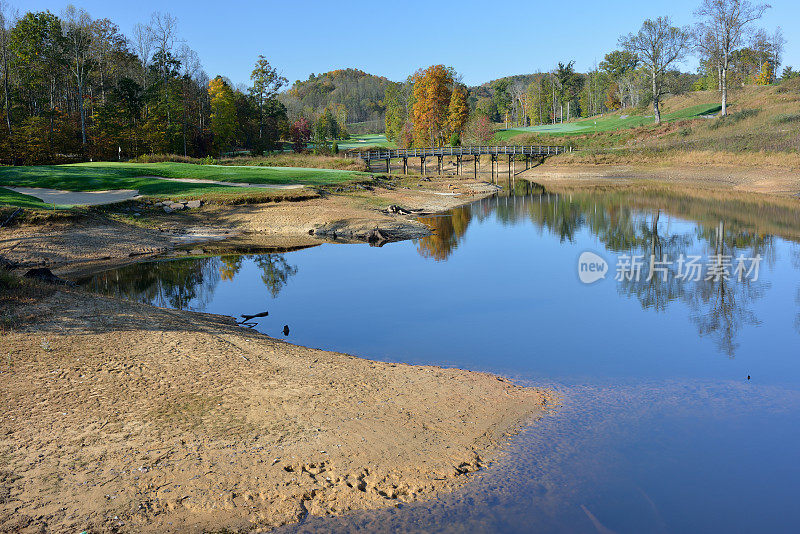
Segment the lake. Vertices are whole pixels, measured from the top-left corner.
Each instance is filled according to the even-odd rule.
[[[502,458],[460,490],[437,500],[334,518],[312,518],[286,531],[353,530],[536,532],[794,532],[800,522],[800,306],[800,210],[786,202],[774,204],[744,196],[684,192],[655,187],[548,191],[527,181],[515,181],[497,195],[422,221],[434,228],[433,237],[382,246],[327,244],[293,251],[193,257],[141,263],[100,273],[79,282],[95,291],[159,305],[236,316],[269,311],[269,316],[252,320],[259,331],[303,345],[387,361],[448,366],[498,373],[527,385],[553,387],[563,395],[563,406],[512,440]]]

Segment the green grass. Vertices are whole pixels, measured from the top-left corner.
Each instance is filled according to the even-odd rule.
[[[197,196],[210,193],[251,194],[262,189],[227,186],[214,184],[173,182],[159,179],[158,177],[204,179],[243,183],[284,185],[282,184],[299,184],[315,186],[335,184],[362,178],[366,173],[340,170],[280,167],[201,165],[168,162],[148,164],[105,162],[47,166],[0,167],[0,186],[36,187],[76,191],[95,191],[111,189],[134,189],[145,195],[154,196]],[[22,202],[32,202],[29,197],[5,190],[0,203],[18,205]],[[46,205],[35,199],[42,206]]]
[[[6,205],[18,207],[38,209],[52,209],[55,207],[51,204],[47,204],[37,198],[19,193],[5,188],[0,187],[0,205]]]
[[[384,134],[367,134],[359,136],[354,136],[347,140],[336,141],[340,150],[344,150],[364,148],[370,148],[374,147],[379,148],[396,148],[396,144],[388,140],[387,139]]]
[[[562,124],[514,128],[498,131],[495,135],[496,140],[505,141],[517,135],[528,133],[536,133],[555,136],[566,136],[576,134],[588,134],[598,132],[607,132],[653,125],[653,116],[635,115],[628,115],[621,113],[602,117],[595,117]],[[667,122],[695,118],[716,113],[722,108],[718,105],[701,104],[693,106],[671,113],[662,114],[662,121]]]

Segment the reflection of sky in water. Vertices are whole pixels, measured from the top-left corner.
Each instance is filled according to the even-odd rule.
[[[581,199],[529,196],[491,199],[428,222],[437,228],[437,238],[376,247],[327,245],[281,255],[224,258],[160,263],[164,275],[153,275],[155,268],[142,265],[102,274],[93,282],[143,300],[236,316],[268,310],[271,316],[259,320],[259,330],[274,336],[288,323],[292,342],[380,359],[449,365],[498,372],[526,383],[553,385],[565,393],[566,406],[514,442],[507,457],[465,489],[438,502],[414,505],[390,512],[363,514],[307,527],[452,529],[576,531],[662,532],[675,531],[791,531],[800,521],[800,510],[790,501],[800,494],[800,368],[797,324],[800,247],[725,220],[720,241],[718,219],[695,223],[681,210],[657,211],[644,204],[633,210],[619,204]],[[576,260],[583,250],[597,251],[613,266],[621,252],[709,254],[722,253],[765,256],[757,283],[620,284],[611,277],[588,287],[578,282]]]

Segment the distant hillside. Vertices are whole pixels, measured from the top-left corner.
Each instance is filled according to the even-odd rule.
[[[369,74],[357,69],[348,68],[319,74],[311,74],[306,81],[296,81],[288,91],[279,96],[291,115],[317,116],[322,113],[326,107],[343,108],[346,112],[345,122],[350,123],[369,121],[382,121],[384,116],[383,98],[386,86],[391,83],[386,77]]]

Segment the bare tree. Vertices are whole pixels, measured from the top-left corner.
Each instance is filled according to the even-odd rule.
[[[82,144],[84,148],[87,142],[84,97],[84,92],[86,81],[91,64],[90,58],[91,30],[92,20],[85,10],[77,8],[69,4],[62,13],[62,30],[69,48],[70,64],[77,86],[82,138]]]
[[[161,64],[159,66],[163,76],[167,76],[167,55],[172,53],[177,40],[177,26],[178,22],[177,18],[168,13],[154,12],[151,16],[150,24],[148,28],[151,35],[152,43],[160,54],[159,60]]]
[[[770,40],[771,46],[771,59],[773,63],[774,72],[777,73],[783,58],[783,53],[786,42],[781,27],[777,27]]]
[[[621,47],[637,56],[644,66],[650,71],[652,87],[655,124],[661,123],[660,108],[660,97],[664,91],[664,76],[670,65],[681,60],[685,55],[689,47],[690,33],[688,29],[676,27],[671,24],[669,17],[659,17],[654,20],[649,19],[645,20],[639,32],[620,38],[619,43]]]
[[[155,47],[162,77],[164,100],[165,103],[169,101],[169,87],[168,83],[169,71],[169,57],[173,52],[177,39],[177,28],[178,22],[177,18],[168,13],[154,12],[151,17],[151,21],[149,27],[151,34],[152,42]],[[167,127],[171,124],[170,110],[168,105],[166,105],[167,121]]]
[[[142,70],[142,76],[141,85],[145,87],[147,68],[151,58],[153,43],[153,39],[152,32],[149,27],[138,22],[133,29],[133,36],[131,40],[131,46],[141,62]]]
[[[720,72],[721,108],[721,115],[727,115],[727,76],[732,55],[742,44],[752,23],[761,18],[763,14],[770,6],[766,4],[753,5],[747,0],[704,0],[695,15],[703,19],[697,26],[695,34],[697,48],[707,55],[718,58]]]
[[[181,82],[183,102],[182,130],[183,134],[183,144],[184,156],[188,156],[187,136],[188,108],[190,85],[190,80],[194,80],[198,74],[202,69],[198,54],[186,44],[182,44],[178,50],[178,57],[181,64],[181,68],[182,78]]]

